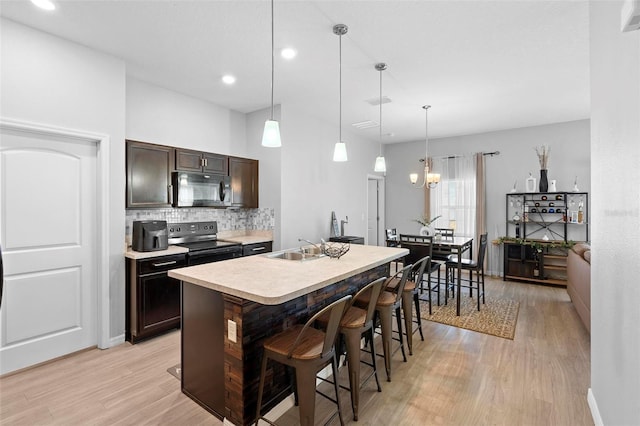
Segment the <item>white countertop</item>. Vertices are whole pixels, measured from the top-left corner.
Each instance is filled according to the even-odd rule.
[[[174,278],[234,296],[267,305],[277,305],[322,288],[349,277],[402,257],[409,253],[409,249],[359,245],[351,245],[349,251],[339,259],[324,257],[317,259],[298,261],[270,258],[265,255],[252,256],[170,270],[167,274]]]
[[[151,258],[163,256],[187,253],[188,249],[184,247],[170,245],[166,250],[143,252],[133,251],[129,246],[125,252],[125,257],[134,260]]]
[[[260,243],[268,242],[272,241],[272,237],[268,236],[256,235],[244,235],[242,236],[237,236],[222,238],[218,238],[222,241],[228,241],[243,244],[241,245],[246,245]]]

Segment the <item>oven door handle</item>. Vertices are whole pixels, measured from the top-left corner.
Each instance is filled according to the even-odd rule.
[[[233,253],[239,253],[241,250],[240,246],[232,246],[230,247],[219,248],[202,250],[193,252],[189,252],[189,256],[198,257],[206,255],[219,255]]]

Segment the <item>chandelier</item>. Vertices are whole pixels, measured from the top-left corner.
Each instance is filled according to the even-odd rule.
[[[436,173],[430,173],[429,165],[428,146],[429,141],[428,134],[428,109],[432,106],[428,105],[425,105],[422,107],[425,111],[426,135],[425,142],[425,158],[419,160],[425,162],[423,181],[419,187],[421,188],[426,186],[431,189],[435,188],[440,181],[440,174]],[[418,181],[418,173],[410,173],[410,182],[415,185]]]

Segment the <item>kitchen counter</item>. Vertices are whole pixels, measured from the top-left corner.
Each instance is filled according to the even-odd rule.
[[[238,230],[234,231],[218,231],[218,239],[228,241],[239,243],[243,245],[256,244],[273,241],[273,232],[268,230]]]
[[[223,241],[228,241],[242,244],[243,245],[257,244],[272,241],[272,237],[268,236],[252,235],[242,235],[244,236],[239,236],[223,238],[219,239]]]
[[[137,260],[178,254],[187,253],[188,249],[184,247],[174,246],[170,246],[165,250],[143,252],[133,251],[129,246],[125,252],[125,257],[131,259]]]
[[[171,277],[240,298],[267,305],[277,305],[325,287],[349,277],[390,262],[409,253],[407,249],[357,245],[352,245],[349,251],[339,259],[332,259],[327,256],[315,259],[301,261],[272,258],[267,255],[254,256],[176,269],[169,271]]]
[[[325,257],[308,260],[287,260],[258,255],[171,270],[169,275],[182,281],[181,364],[182,371],[181,390],[189,397],[220,419],[225,419],[236,425],[250,425],[255,418],[262,346],[265,339],[297,324],[303,323],[313,314],[344,295],[356,293],[359,289],[378,278],[389,275],[389,263],[408,254],[408,249],[357,245],[352,245],[349,251],[339,259]],[[289,381],[285,368],[273,368],[271,378],[264,388],[264,401],[269,401],[264,409],[268,411],[287,396]]]

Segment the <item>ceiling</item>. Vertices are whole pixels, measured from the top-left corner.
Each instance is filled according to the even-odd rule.
[[[433,105],[429,112],[429,138],[452,136],[589,118],[589,85],[588,2],[583,0],[421,1],[386,0],[298,1],[275,0],[275,103],[290,108],[300,108],[321,119],[337,129],[339,116],[339,37],[333,33],[332,26],[341,22],[350,28],[342,38],[342,128],[378,142],[380,128],[354,129],[350,124],[369,120],[379,122],[379,107],[366,101],[379,99],[379,72],[373,67],[378,61],[389,64],[383,75],[383,95],[392,101],[383,105],[383,143],[390,143],[424,139],[425,127],[424,103]],[[128,75],[244,113],[269,107],[271,69],[270,2],[266,0],[96,1],[58,1],[54,12],[39,10],[27,0],[1,0],[0,15],[10,19],[124,59]],[[284,60],[276,52],[290,45],[299,52],[294,60]],[[223,84],[220,77],[228,72],[238,77],[233,87]]]

